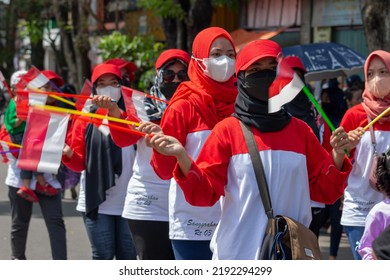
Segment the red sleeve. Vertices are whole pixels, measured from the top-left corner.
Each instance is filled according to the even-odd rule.
[[[229,137],[219,137],[213,131],[209,136],[204,145],[197,159],[196,163],[192,163],[189,174],[185,177],[178,166],[174,169],[174,178],[180,186],[188,203],[195,206],[213,206],[225,193],[224,189],[227,183],[227,171],[231,156],[230,144],[220,139],[229,139]]]
[[[182,145],[185,146],[188,132],[187,130],[188,126],[188,116],[182,112],[190,112],[191,110],[189,103],[184,101],[182,102],[178,101],[173,104],[173,106],[167,108],[163,115],[163,117],[160,124],[164,134],[172,136],[179,140]],[[171,156],[165,156],[153,150],[152,158],[150,162],[155,172],[160,178],[164,180],[170,180],[173,176],[173,171],[175,167],[177,162],[175,157]]]
[[[120,147],[124,147],[132,145],[137,143],[137,142],[142,136],[128,132],[122,131],[114,128],[110,128],[110,132],[112,139],[116,145]],[[132,129],[131,125],[126,124],[117,122],[109,121],[109,124],[122,127],[125,128]],[[126,117],[126,113],[122,113],[122,118],[131,121],[139,123],[139,119],[131,115],[130,115]]]
[[[86,129],[88,122],[77,119],[75,119],[73,123],[71,133],[67,136],[66,143],[71,147],[73,151],[73,155],[70,159],[64,155],[62,158],[62,162],[69,168],[74,171],[79,172],[85,170],[85,135]],[[84,117],[79,117],[82,118]]]

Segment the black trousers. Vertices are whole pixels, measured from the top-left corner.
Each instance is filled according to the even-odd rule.
[[[129,219],[128,222],[132,236],[136,249],[139,260],[175,260],[174,256],[170,238],[169,237],[169,222],[157,221],[133,220]]]
[[[59,194],[55,196],[46,196],[37,193],[39,200],[39,204],[49,235],[52,257],[55,260],[67,260],[66,232],[63,218],[61,195]],[[12,221],[11,228],[11,241],[12,259],[26,260],[26,255],[25,254],[28,231],[32,213],[33,203],[27,201],[16,194],[19,188],[8,186],[9,190],[8,194],[11,208],[11,217]]]

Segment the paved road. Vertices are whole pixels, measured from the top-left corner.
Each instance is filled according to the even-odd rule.
[[[86,260],[91,259],[91,252],[89,243],[80,213],[75,210],[76,206],[76,200],[72,200],[69,190],[67,191],[63,200],[63,211],[65,218],[65,223],[67,234],[68,258],[74,260]],[[51,260],[51,255],[48,234],[42,216],[39,205],[34,205],[33,210],[33,214],[30,226],[28,237],[26,253],[27,258],[33,260]],[[6,173],[6,164],[0,162],[0,260],[9,260],[11,255],[10,244],[10,222],[8,192],[8,188],[4,184]]]
[[[68,251],[68,258],[72,260],[86,260],[91,259],[91,252],[89,243],[82,220],[80,213],[75,210],[76,205],[76,201],[70,198],[70,192],[67,192],[63,201],[63,209],[67,233]],[[38,205],[34,205],[32,218],[29,231],[26,254],[28,259],[33,260],[50,260],[51,258],[48,234]],[[11,255],[10,250],[10,227],[9,204],[7,193],[8,189],[4,183],[7,165],[0,162],[0,260],[9,260]],[[341,241],[338,260],[353,260],[348,242],[344,236]],[[329,243],[329,236],[324,230],[320,236],[320,244],[324,259],[328,259]]]

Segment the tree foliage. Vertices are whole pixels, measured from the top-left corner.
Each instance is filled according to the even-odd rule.
[[[135,86],[136,87],[145,92],[149,90],[154,81],[155,72],[154,68],[154,64],[160,54],[164,48],[164,44],[160,42],[156,42],[153,36],[135,36],[132,40],[126,35],[122,34],[118,31],[116,31],[111,34],[102,37],[99,47],[100,48],[103,60],[119,57],[135,63],[137,67],[137,78]]]
[[[390,11],[390,0],[367,0],[361,2],[362,19],[366,37],[367,45],[369,52],[380,49],[390,52],[390,19],[389,15]]]
[[[213,6],[227,6],[231,8],[238,8],[240,1],[238,0],[229,0],[225,1],[221,0],[167,0],[163,1],[159,0],[138,0],[137,3],[139,7],[153,11],[153,14],[161,17],[162,26],[166,37],[166,44],[168,48],[179,48],[191,52],[191,49],[193,40],[199,31],[210,26],[213,12]]]
[[[183,20],[186,15],[186,14],[182,7],[177,1],[171,0],[162,1],[160,0],[137,0],[137,4],[139,8],[144,8],[149,10],[153,10],[154,14],[163,18],[177,18],[181,20]]]

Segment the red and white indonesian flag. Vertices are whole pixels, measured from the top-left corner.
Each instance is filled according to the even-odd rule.
[[[13,163],[16,159],[16,157],[11,152],[7,152],[16,148],[12,147],[11,147],[6,143],[2,141],[0,141],[0,149],[1,159],[3,163]]]
[[[5,126],[3,125],[0,130],[0,149],[1,159],[3,163],[12,163],[16,160],[17,156],[17,153],[11,153],[7,151],[15,150],[15,147],[13,146],[8,145],[7,142],[10,143],[12,142],[8,133]]]
[[[148,115],[147,115],[144,102],[146,97],[146,94],[140,91],[126,87],[122,86],[122,95],[124,99],[127,114],[130,115],[137,117],[139,119],[144,122],[150,121]]]
[[[18,83],[17,83],[16,87],[19,89],[29,89],[36,90],[48,83],[50,82],[48,78],[43,74],[34,66],[29,69],[25,75],[24,74]]]
[[[17,94],[16,105],[16,111],[17,117],[23,120],[27,120],[27,118],[30,106],[37,105],[45,105],[46,103],[47,98],[47,94],[43,94],[37,93],[32,90],[18,90]]]
[[[282,58],[278,65],[277,73],[276,77],[274,81],[271,85],[269,89],[269,96],[268,109],[269,113],[273,113],[280,110],[284,104],[288,103],[294,99],[303,88],[305,85],[298,75],[295,72],[285,61],[283,58]]]
[[[79,111],[86,112],[90,112],[90,109],[92,105],[92,103],[91,99],[83,98],[78,98],[75,104],[76,109]],[[92,97],[92,82],[87,79],[84,83],[83,87],[79,96]]]
[[[38,93],[34,92],[44,85],[50,82],[48,78],[39,71],[36,67],[32,67],[26,74],[22,76],[20,80],[16,85],[18,91],[18,95],[17,106],[17,113],[18,111],[18,104],[19,106],[19,112],[23,112],[23,117],[26,113],[25,110],[25,106],[40,105],[45,105],[47,100],[48,95],[46,94]],[[24,93],[20,91],[28,91],[28,93]],[[22,104],[24,108],[20,107]]]
[[[64,146],[68,123],[69,116],[68,114],[58,113],[31,108],[29,114],[25,133],[17,164],[18,168],[29,170],[46,173],[57,174],[61,161],[63,148]]]

